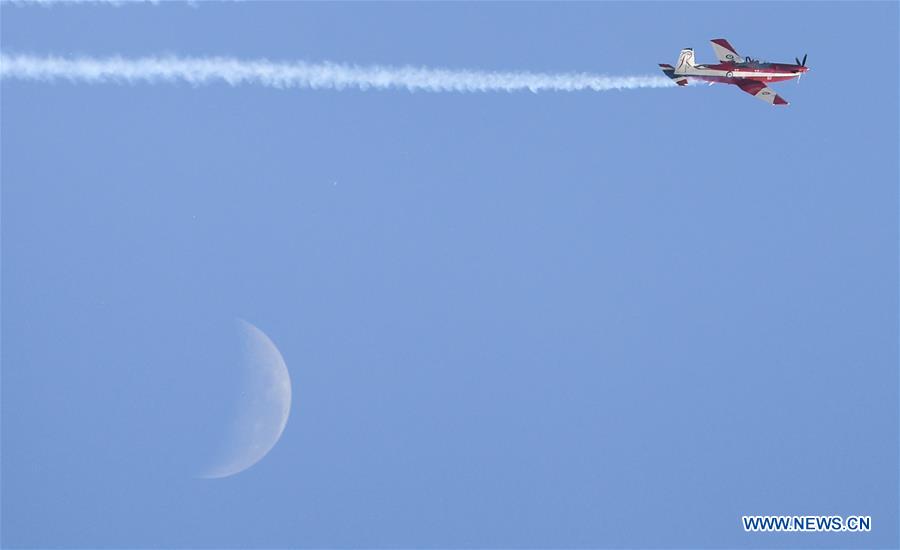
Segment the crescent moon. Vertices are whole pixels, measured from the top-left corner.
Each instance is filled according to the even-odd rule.
[[[215,465],[200,476],[206,478],[222,478],[234,475],[251,467],[262,459],[275,445],[282,435],[290,413],[292,393],[290,376],[286,365],[276,346],[260,329],[248,322],[238,318],[238,330],[241,342],[241,391],[237,404],[235,417],[228,431],[225,444]]]

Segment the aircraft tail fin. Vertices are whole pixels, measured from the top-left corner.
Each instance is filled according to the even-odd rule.
[[[676,84],[680,86],[684,86],[688,84],[688,79],[684,76],[676,76],[674,67],[668,64],[659,64],[659,66],[665,75],[672,79]]]
[[[678,61],[675,67],[675,72],[681,74],[691,72],[695,66],[694,52],[692,48],[686,48],[681,50]]]

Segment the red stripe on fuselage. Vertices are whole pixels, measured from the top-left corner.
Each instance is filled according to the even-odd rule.
[[[717,64],[706,64],[697,66],[712,70],[735,71],[779,72],[783,72],[789,74],[795,74],[798,70],[798,66],[791,64],[769,63],[719,63]]]

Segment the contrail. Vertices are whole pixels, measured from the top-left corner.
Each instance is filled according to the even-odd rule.
[[[263,59],[245,60],[223,57],[189,57],[161,56],[130,58],[115,57],[63,57],[0,53],[0,78],[36,81],[65,81],[89,83],[187,83],[195,86],[222,83],[232,85],[258,85],[272,88],[385,90],[390,89],[430,92],[602,91],[644,88],[666,88],[675,86],[671,80],[662,76],[613,76],[589,73],[565,73],[501,72],[402,66],[362,66],[334,63],[274,62]]]

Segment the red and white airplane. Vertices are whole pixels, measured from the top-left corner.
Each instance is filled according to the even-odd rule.
[[[788,105],[787,101],[764,83],[782,81],[799,78],[810,69],[806,65],[806,54],[802,60],[795,58],[796,64],[771,63],[740,56],[726,39],[711,39],[712,46],[719,60],[719,64],[695,65],[693,48],[682,49],[676,67],[666,64],[659,65],[663,72],[680,86],[686,85],[689,79],[705,81],[711,83],[723,83],[736,85],[745,92],[773,105]]]

